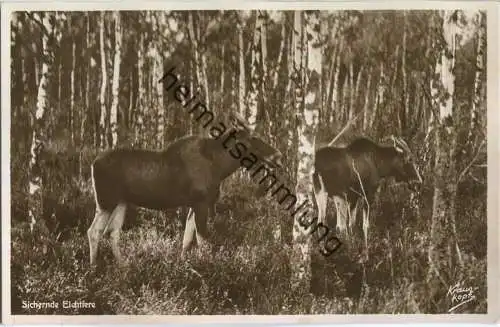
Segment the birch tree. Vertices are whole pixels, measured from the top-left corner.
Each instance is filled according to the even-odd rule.
[[[192,11],[188,11],[188,32],[191,42],[193,49],[195,60],[197,87],[198,91],[202,91],[204,97],[205,103],[209,109],[210,108],[209,93],[208,82],[206,70],[206,57],[204,53],[201,53],[200,46],[200,42],[198,38],[199,33],[195,33],[200,30],[200,21],[195,27],[194,15]]]
[[[92,60],[93,60],[90,52],[91,44],[91,33],[90,28],[91,24],[90,21],[91,19],[88,11],[85,15],[86,19],[85,40],[85,45],[87,50],[85,52],[85,64],[84,68],[85,74],[85,91],[84,110],[82,113],[80,124],[80,155],[79,159],[80,163],[79,167],[80,171],[79,170],[80,179],[83,180],[83,152],[85,145],[85,129],[89,114],[90,108],[91,90],[91,86],[90,79],[91,81]]]
[[[253,131],[256,128],[259,105],[262,94],[261,93],[261,88],[262,78],[261,74],[262,68],[262,57],[261,38],[261,34],[263,23],[262,13],[259,11],[256,12],[256,16],[257,14],[252,45],[251,60],[250,87],[248,91],[248,120],[249,126]]]
[[[106,147],[107,139],[107,126],[106,122],[107,118],[106,95],[107,87],[107,81],[108,77],[107,72],[106,58],[105,41],[105,12],[101,10],[99,26],[100,30],[100,43],[101,65],[101,85],[99,101],[100,101],[100,118],[99,122],[100,134],[100,146],[102,150]]]
[[[69,121],[70,135],[71,144],[74,145],[75,143],[75,130],[74,126],[75,114],[75,100],[76,84],[75,80],[76,60],[76,44],[73,33],[69,33],[71,34],[71,50],[72,48],[71,56],[71,60],[70,87],[71,88],[70,95]],[[71,12],[68,17],[70,18],[68,22],[70,31],[72,30],[72,25]]]
[[[373,74],[373,67],[370,67],[368,74],[367,82],[365,92],[365,98],[364,102],[363,113],[362,130],[365,132],[368,126],[370,102],[371,86]]]
[[[431,240],[428,253],[430,269],[428,277],[438,277],[444,283],[441,274],[443,259],[443,249],[449,248],[449,232],[454,226],[457,188],[456,179],[456,163],[454,159],[456,143],[456,131],[453,122],[454,113],[453,106],[455,87],[455,78],[454,71],[457,46],[457,11],[440,11],[440,17],[442,21],[443,44],[435,69],[436,79],[431,82],[431,89],[432,95],[435,100],[439,115],[434,116],[436,133],[435,140],[435,153],[434,170],[435,176],[430,236]],[[456,238],[453,236],[454,247],[460,259],[460,251]],[[455,255],[449,252],[447,257]]]
[[[161,149],[163,148],[165,139],[165,111],[163,97],[163,83],[156,83],[162,78],[164,73],[163,64],[162,42],[160,41],[159,20],[165,21],[165,17],[164,13],[159,13],[157,14],[153,14],[153,40],[151,43],[150,56],[152,57],[153,65],[153,78],[155,85],[155,100],[154,104],[158,111],[157,116],[156,135],[157,147]]]
[[[115,43],[113,67],[112,94],[112,102],[110,112],[110,127],[112,138],[112,142],[111,147],[114,148],[117,146],[118,140],[118,113],[119,95],[120,73],[121,58],[122,40],[121,17],[120,11],[115,11],[113,15],[115,23]]]
[[[239,110],[240,114],[244,117],[246,116],[245,109],[245,99],[246,95],[245,76],[244,52],[243,31],[243,18],[238,10],[237,15],[237,22],[238,44],[238,56],[239,68],[238,91],[238,98]]]
[[[305,39],[308,40],[307,45],[308,55],[306,77],[306,96],[302,99],[303,91],[300,84],[296,85],[296,110],[300,121],[298,129],[299,143],[297,152],[298,160],[296,194],[298,204],[308,200],[312,204],[312,176],[315,148],[315,140],[319,118],[319,108],[321,100],[320,88],[322,57],[320,42],[320,30],[319,11],[309,11],[306,15]],[[311,248],[309,232],[308,218],[299,214],[294,218],[293,235],[292,276],[291,281],[293,289],[309,290],[311,274],[310,252]],[[295,44],[295,68],[300,74],[303,70],[301,66],[305,54],[302,50],[303,46],[302,29],[302,12],[296,10],[294,20]]]
[[[139,32],[139,36],[137,50],[137,75],[138,91],[136,115],[135,124],[135,138],[134,143],[137,145],[141,144],[141,139],[142,133],[144,129],[144,113],[146,92],[145,88],[144,77],[145,55],[144,36],[145,32],[142,27],[142,16],[139,12],[139,20],[141,25],[141,29]]]
[[[267,84],[269,75],[268,60],[268,49],[267,45],[268,39],[267,35],[268,25],[268,16],[266,11],[261,11],[259,17],[261,21],[260,26],[261,26],[260,39],[261,46],[262,62],[262,78],[261,82],[262,86],[262,95],[265,105],[265,99],[267,95],[267,91],[268,89]]]
[[[56,15],[52,12],[44,12],[33,15],[33,19],[37,21],[42,30],[42,42],[41,73],[38,85],[38,89],[35,113],[31,120],[32,140],[30,150],[30,160],[28,168],[29,181],[28,190],[29,194],[28,201],[28,216],[30,220],[30,228],[33,233],[37,225],[42,232],[46,232],[46,227],[42,220],[43,206],[43,190],[44,184],[42,167],[40,160],[47,144],[45,122],[45,118],[49,109],[48,88],[51,82],[54,56],[54,47],[56,31],[55,27]]]
[[[469,135],[469,139],[471,139],[473,131],[477,125],[480,125],[480,122],[478,122],[480,106],[484,97],[483,92],[483,82],[485,66],[486,42],[486,33],[485,12],[478,12],[477,17],[477,27],[476,36],[477,40],[476,61],[476,69],[474,83],[474,87],[472,107],[471,114],[471,121]]]
[[[410,104],[410,97],[408,84],[407,67],[406,59],[407,55],[407,36],[408,32],[407,31],[408,27],[407,16],[407,12],[403,10],[404,20],[403,34],[402,57],[402,66],[403,84],[404,114],[405,124],[407,124],[410,120],[409,108]]]

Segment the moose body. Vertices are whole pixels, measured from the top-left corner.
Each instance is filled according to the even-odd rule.
[[[217,199],[222,181],[240,167],[240,163],[233,148],[237,147],[241,156],[244,149],[256,154],[266,163],[272,165],[279,165],[281,154],[258,137],[249,134],[248,130],[231,130],[217,138],[194,136],[183,137],[173,142],[163,151],[153,151],[133,149],[115,149],[100,154],[94,161],[91,167],[96,205],[96,214],[93,222],[88,231],[91,264],[95,264],[99,239],[108,229],[110,233],[112,251],[118,261],[122,262],[119,247],[120,233],[127,206],[131,205],[158,210],[180,207],[187,207],[191,208],[185,223],[183,246],[183,253],[190,247],[195,233],[198,243],[203,243],[207,237],[207,218]]]
[[[418,171],[412,159],[412,155],[406,143],[400,139],[393,138],[394,146],[382,146],[366,138],[362,137],[354,140],[347,147],[339,147],[327,146],[317,149],[315,158],[313,178],[313,188],[318,209],[318,218],[321,223],[326,224],[326,209],[328,197],[340,198],[348,202],[350,213],[340,218],[337,209],[337,220],[342,219],[346,220],[350,215],[349,227],[356,221],[356,211],[361,199],[364,199],[363,214],[363,228],[365,236],[365,243],[367,243],[367,236],[368,222],[367,207],[372,201],[382,178],[394,177],[397,182],[417,180],[422,181]]]

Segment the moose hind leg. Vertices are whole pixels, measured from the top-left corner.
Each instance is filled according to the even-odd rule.
[[[196,229],[194,214],[194,210],[190,207],[186,218],[184,230],[183,242],[183,246],[181,256],[182,258],[190,248],[192,244]]]
[[[366,259],[368,258],[368,240],[369,220],[369,212],[367,208],[363,207],[362,213],[363,217],[363,229],[364,239]]]
[[[90,264],[93,265],[96,263],[97,257],[98,247],[99,241],[103,233],[108,222],[110,216],[109,212],[98,207],[97,207],[94,219],[92,223],[87,232],[89,243],[90,260]]]
[[[314,174],[313,179],[313,187],[314,195],[318,209],[318,220],[326,226],[326,214],[328,195],[324,185],[322,177],[318,174]]]
[[[339,231],[341,233],[346,235],[348,234],[347,227],[347,222],[349,213],[348,212],[348,208],[349,204],[348,204],[346,199],[340,196],[333,196],[334,204],[335,204],[337,220],[336,227]]]
[[[127,205],[124,203],[119,203],[115,208],[112,213],[110,219],[108,228],[110,232],[110,238],[111,248],[114,256],[118,263],[122,265],[123,261],[119,247],[120,237],[121,231],[126,213]]]
[[[196,229],[196,238],[197,242],[200,247],[208,246],[208,234],[207,221],[210,205],[210,204],[206,205],[200,205],[194,208],[195,215]]]

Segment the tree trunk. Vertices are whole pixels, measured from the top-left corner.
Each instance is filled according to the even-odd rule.
[[[90,15],[87,11],[86,16],[86,34],[85,38],[86,52],[85,50],[86,58],[86,69],[85,92],[85,107],[82,113],[82,117],[80,123],[80,166],[79,164],[80,172],[79,170],[80,179],[83,180],[83,169],[84,165],[83,158],[83,153],[85,146],[85,130],[88,117],[89,113],[92,112],[90,107],[91,89],[91,82],[90,84],[92,66],[91,61],[92,60],[90,46]]]
[[[406,63],[407,49],[407,31],[408,27],[407,18],[407,13],[408,12],[404,11],[404,16],[403,39],[402,67],[403,83],[403,88],[404,110],[404,118],[405,122],[404,127],[406,128],[410,119],[409,106],[410,108],[410,97],[408,85],[407,67]]]
[[[347,118],[349,122],[350,121],[354,115],[354,107],[355,95],[354,74],[354,70],[353,55],[351,55],[351,59],[349,65],[349,86],[350,94],[349,99],[348,114]]]
[[[478,16],[478,29],[476,33],[477,41],[476,64],[476,69],[474,83],[473,101],[472,105],[471,116],[471,120],[469,134],[469,139],[472,139],[472,135],[474,130],[476,126],[481,126],[481,122],[479,122],[479,112],[483,97],[483,78],[485,67],[486,39],[486,34],[485,13],[479,11]]]
[[[261,90],[262,77],[261,74],[261,62],[262,58],[261,47],[261,34],[263,22],[261,11],[256,11],[256,23],[255,27],[252,47],[251,62],[250,89],[248,92],[248,119],[249,127],[253,130],[255,130],[256,126],[260,100],[262,95]]]
[[[300,122],[298,130],[299,142],[297,151],[298,159],[296,192],[298,205],[308,200],[312,204],[312,175],[314,159],[315,141],[319,117],[319,109],[321,98],[321,91],[319,87],[321,79],[322,52],[320,44],[320,30],[319,11],[307,11],[306,38],[308,42],[307,79],[305,105],[302,106],[303,89],[300,84],[296,86],[296,110]],[[293,237],[293,251],[291,259],[292,276],[291,281],[292,289],[305,293],[309,292],[311,275],[311,239],[309,235],[311,224],[305,214],[294,216]],[[296,10],[294,22],[295,36],[295,69],[302,73],[302,64],[305,53],[301,51],[302,33],[302,12]]]
[[[295,39],[295,30],[291,29],[288,37],[287,60],[287,71],[288,75],[286,88],[285,92],[286,98],[290,98],[294,101],[296,100],[294,87],[295,87],[298,79],[296,73],[294,69],[295,65],[295,46],[296,48]],[[290,119],[295,116],[295,112],[292,114],[288,114],[287,108],[288,109],[295,103],[291,101],[290,105],[286,103],[283,103],[283,112],[286,112],[288,131],[287,150],[294,149],[294,142],[296,139],[297,129],[295,123],[294,125],[295,120]],[[295,159],[293,162],[293,167],[290,167],[290,171],[294,174],[296,173],[295,166]]]
[[[70,137],[72,146],[76,145],[75,144],[75,131],[74,127],[75,113],[75,92],[76,86],[75,81],[76,59],[76,44],[73,38],[72,40],[72,55],[71,76],[70,74],[71,84],[70,104],[69,113],[69,119]]]
[[[361,85],[362,78],[365,70],[365,66],[361,66],[358,72],[358,74],[356,78],[355,87],[354,98],[354,102],[355,108],[358,103],[358,101],[356,101],[359,97],[360,94],[359,89]]]
[[[225,45],[223,42],[221,45],[221,59],[220,78],[220,89],[219,93],[220,101],[220,108],[224,108],[224,94],[225,74]]]
[[[333,82],[331,96],[331,107],[329,120],[330,124],[333,123],[335,116],[336,112],[340,113],[341,111],[339,107],[338,108],[339,102],[339,79],[340,75],[341,59],[343,47],[343,43],[342,38],[338,44],[338,48],[336,52],[335,59],[333,78]]]
[[[237,26],[238,36],[238,47],[239,57],[238,55],[239,63],[239,83],[238,87],[239,91],[238,93],[239,105],[239,113],[244,117],[246,117],[245,99],[246,97],[245,73],[245,66],[244,62],[245,58],[243,36],[243,20],[238,11],[238,22]]]
[[[453,233],[451,241],[449,232],[454,230],[455,218],[457,185],[456,181],[457,175],[454,157],[456,144],[456,133],[455,128],[452,124],[455,83],[454,68],[455,64],[456,42],[457,31],[454,11],[441,11],[443,22],[442,28],[445,43],[441,52],[441,58],[437,60],[435,71],[436,76],[439,80],[432,80],[432,94],[434,99],[442,98],[444,91],[449,96],[442,101],[438,101],[439,111],[439,117],[435,117],[438,125],[435,141],[434,188],[429,250],[428,254],[430,271],[429,278],[436,277],[442,282],[444,282],[441,274],[445,264],[443,258],[447,257],[443,252],[453,243],[460,261],[461,256],[456,237]],[[448,259],[450,255],[454,257],[453,253],[448,253]],[[449,266],[450,271],[454,268]]]
[[[285,55],[287,50],[286,47],[287,42],[286,41],[287,37],[286,32],[286,12],[282,12],[282,18],[281,18],[283,21],[281,31],[281,40],[279,52],[277,61],[276,66],[273,72],[273,91],[275,92],[278,86],[279,80],[279,75],[284,55]]]
[[[107,126],[106,122],[107,118],[106,97],[107,81],[107,70],[105,50],[105,12],[101,10],[100,17],[100,43],[101,65],[101,71],[102,77],[101,81],[100,98],[100,118],[99,122],[100,136],[100,148],[102,149],[106,148],[107,138]]]
[[[363,113],[363,121],[362,126],[363,132],[365,132],[368,126],[368,122],[370,103],[371,83],[373,75],[373,67],[370,67],[370,69],[368,73],[368,78],[365,93],[365,97]]]
[[[202,51],[200,55],[201,61],[201,62],[202,84],[205,96],[205,103],[207,107],[212,109],[215,113],[216,108],[211,108],[210,101],[210,94],[208,81],[207,68],[207,58],[206,51]],[[206,48],[206,41],[204,37],[202,37],[200,41],[202,45]],[[198,24],[198,30],[200,31],[201,29],[201,24]],[[199,35],[203,34],[200,32]]]
[[[157,95],[156,105],[158,109],[158,114],[157,137],[158,145],[159,149],[163,149],[165,142],[165,123],[166,125],[165,116],[164,98],[163,89],[163,84],[159,83],[156,83],[156,97]],[[164,74],[163,63],[163,56],[158,52],[155,58],[155,80],[158,81],[162,78]]]
[[[267,87],[269,74],[268,68],[267,39],[267,31],[268,19],[266,11],[261,11],[259,16],[261,20],[261,35],[260,39],[261,43],[262,61],[262,79],[261,83],[262,87],[262,91],[263,105],[267,104],[266,103],[266,99],[269,87]]]
[[[47,231],[46,226],[42,219],[43,207],[43,188],[44,186],[43,173],[40,160],[47,142],[45,123],[45,119],[48,108],[48,89],[50,84],[53,62],[53,53],[52,42],[55,32],[54,22],[56,18],[52,12],[34,14],[42,17],[36,19],[42,23],[46,33],[41,33],[42,37],[42,52],[41,63],[42,69],[38,89],[36,108],[35,115],[31,121],[32,136],[31,153],[28,171],[29,181],[28,189],[29,193],[28,202],[28,216],[30,220],[30,227],[32,232],[41,231],[42,238]]]
[[[375,120],[377,113],[382,102],[383,102],[385,90],[385,78],[384,65],[383,61],[380,65],[380,74],[378,83],[377,88],[377,92],[374,107],[371,118],[370,117],[369,129],[372,130]]]
[[[140,33],[137,49],[137,55],[138,59],[137,70],[138,92],[136,113],[135,128],[135,137],[134,144],[138,146],[142,144],[143,135],[142,134],[144,129],[143,125],[144,117],[145,100],[146,92],[144,82],[144,58],[145,54],[144,47],[144,33]]]
[[[399,103],[395,104],[396,100],[394,95],[397,94],[396,87],[396,83],[398,74],[399,52],[400,47],[397,45],[395,50],[393,67],[392,68],[392,77],[390,87],[389,89],[392,96],[389,98],[391,105],[391,109],[395,116],[397,121],[398,133],[402,133],[405,119],[404,113],[405,114],[403,107],[403,112],[401,112]]]
[[[195,59],[197,82],[197,86],[198,92],[203,93],[206,106],[210,109],[209,99],[208,82],[206,72],[206,56],[204,53],[200,53],[200,48],[199,41],[197,37],[193,16],[193,12],[189,11],[188,14],[188,31],[191,42],[193,47],[193,51],[195,55]],[[200,27],[198,21],[198,28]]]
[[[118,145],[118,110],[119,98],[120,76],[121,55],[122,43],[121,18],[121,14],[119,11],[115,11],[113,14],[115,22],[115,48],[113,66],[112,94],[112,101],[110,113],[110,126],[112,138],[112,142],[111,147],[114,148]]]

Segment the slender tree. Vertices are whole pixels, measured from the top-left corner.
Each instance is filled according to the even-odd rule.
[[[484,97],[483,90],[483,82],[485,66],[486,44],[486,32],[485,13],[480,11],[477,15],[477,26],[476,37],[477,41],[476,60],[476,69],[474,81],[474,86],[472,107],[471,114],[471,121],[469,133],[469,139],[472,139],[472,134],[474,130],[477,125],[482,125],[478,121],[479,117],[480,117],[479,113],[481,104]]]
[[[307,42],[308,59],[307,59],[305,104],[302,106],[302,97],[303,91],[299,83],[296,87],[296,108],[300,123],[298,129],[299,142],[297,151],[298,161],[296,192],[298,204],[309,201],[312,203],[312,176],[315,147],[315,140],[319,118],[319,109],[321,98],[319,87],[321,79],[321,70],[322,60],[321,56],[319,11],[307,11],[306,18],[305,38]],[[291,278],[292,288],[308,291],[311,276],[309,222],[305,215],[297,214],[294,220],[293,232],[292,279]],[[295,69],[302,73],[301,65],[305,54],[302,50],[302,37],[303,13],[296,10],[294,19],[295,41]]]
[[[257,124],[257,119],[262,95],[261,91],[262,75],[262,60],[261,35],[263,23],[263,15],[260,11],[256,11],[256,21],[252,46],[250,82],[250,88],[248,91],[248,119],[249,127],[254,130]]]
[[[437,61],[435,71],[436,79],[432,81],[432,94],[436,102],[439,115],[434,116],[436,129],[435,144],[435,154],[434,169],[435,175],[431,226],[430,233],[431,240],[429,248],[429,277],[438,277],[444,282],[442,275],[443,255],[442,251],[448,247],[449,237],[449,232],[453,226],[456,207],[457,184],[455,182],[457,174],[454,157],[456,145],[456,130],[452,122],[454,113],[453,107],[455,88],[455,80],[454,69],[456,61],[457,39],[457,27],[458,11],[441,11],[440,16],[442,23],[442,36],[444,43],[440,52],[440,57]],[[455,243],[457,253],[460,257],[460,251],[457,243]],[[454,253],[447,253],[448,257]],[[452,243],[457,241],[453,239]]]
[[[100,20],[99,24],[100,32],[100,43],[101,65],[101,80],[100,99],[99,97],[100,105],[100,118],[99,122],[100,134],[100,146],[102,150],[106,147],[107,131],[107,113],[106,98],[108,73],[107,72],[105,41],[105,12],[101,10],[100,15]]]
[[[44,183],[41,162],[41,157],[45,150],[47,143],[45,119],[49,109],[49,86],[52,80],[54,55],[55,37],[57,33],[55,25],[56,15],[52,12],[35,13],[32,17],[41,27],[42,31],[42,44],[41,71],[37,94],[36,109],[31,121],[32,137],[30,152],[30,159],[28,173],[29,177],[28,198],[28,214],[30,221],[31,232],[35,230],[38,225],[42,233],[46,232],[46,226],[42,220],[43,204],[43,191]]]
[[[115,23],[115,42],[114,55],[113,66],[112,89],[112,100],[110,114],[110,126],[112,138],[112,142],[111,147],[114,148],[118,145],[118,110],[119,98],[120,76],[121,55],[122,47],[122,34],[121,19],[121,15],[120,11],[114,11],[113,15]]]
[[[238,97],[239,113],[244,117],[246,116],[245,109],[246,88],[245,81],[245,55],[243,37],[243,18],[240,12],[237,12],[237,22],[238,44],[238,63],[239,61]]]

